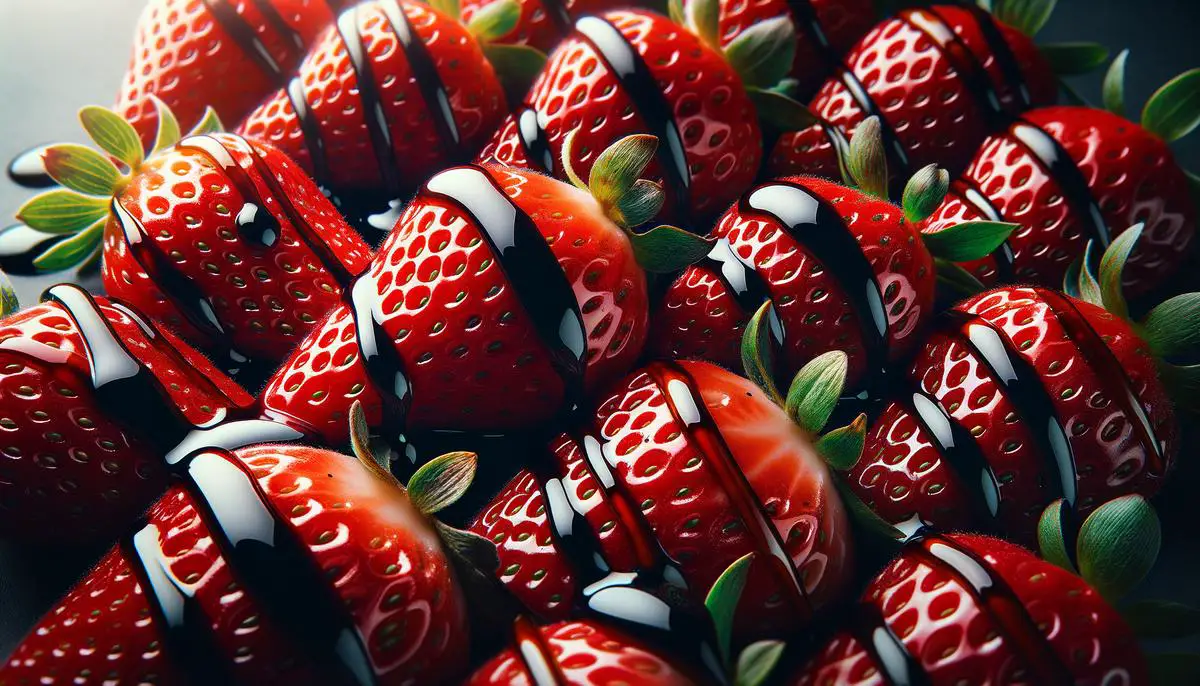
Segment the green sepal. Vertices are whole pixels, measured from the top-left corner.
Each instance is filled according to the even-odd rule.
[[[38,270],[48,272],[57,272],[79,264],[91,255],[101,243],[105,226],[107,222],[107,217],[100,219],[81,231],[51,246],[35,258],[33,264]]]
[[[722,572],[710,589],[704,601],[705,607],[712,618],[722,662],[728,665],[732,638],[733,621],[747,578],[754,553],[748,553],[734,562]]]
[[[206,107],[204,115],[200,120],[187,134],[187,136],[204,135],[208,134],[219,133],[224,130],[224,126],[215,110],[211,107]]]
[[[860,459],[865,443],[867,418],[865,413],[860,413],[851,424],[831,430],[820,437],[817,441],[815,446],[818,452],[827,464],[835,470],[845,472],[853,468]]]
[[[1031,37],[1040,31],[1048,21],[1054,10],[1057,0],[992,0],[990,11],[997,19]]]
[[[921,236],[930,253],[936,257],[953,262],[966,262],[984,258],[1000,247],[1019,226],[1018,224],[980,220],[965,222],[947,227],[935,232],[923,232]]]
[[[6,317],[18,311],[20,307],[19,299],[13,286],[7,274],[0,270],[0,318]]]
[[[767,681],[783,654],[785,645],[782,641],[774,640],[763,640],[751,644],[741,651],[737,661],[734,682],[735,686],[761,686]]]
[[[740,76],[745,85],[770,89],[787,76],[793,64],[796,47],[796,32],[790,16],[780,16],[768,20],[756,22],[733,39],[724,49],[725,58]]]
[[[863,502],[849,487],[842,478],[835,474],[832,481],[852,520],[865,532],[874,537],[893,542],[902,541],[907,537],[903,532],[885,520]]]
[[[492,65],[506,92],[510,94],[522,94],[526,92],[544,67],[548,57],[540,51],[529,46],[488,43],[481,46],[485,56]]]
[[[660,185],[639,179],[654,157],[659,143],[656,137],[644,134],[634,134],[622,138],[601,152],[592,166],[586,187],[604,210],[607,216],[622,228],[629,229],[648,220],[657,214],[664,201],[664,195]],[[576,134],[573,130],[563,148],[564,169],[575,185],[582,183],[569,161]],[[633,211],[632,215],[626,214],[627,209]]]
[[[79,117],[84,129],[99,148],[121,161],[131,170],[136,170],[145,159],[140,138],[136,130],[124,119],[110,110],[99,106],[87,106],[80,110]]]
[[[937,282],[944,287],[961,298],[970,297],[986,290],[986,286],[976,277],[960,265],[935,256],[934,261]]]
[[[1074,298],[1080,298],[1079,279],[1080,280],[1082,259],[1076,259],[1069,264],[1063,278],[1063,282],[1061,288],[1062,292]]]
[[[371,439],[370,430],[361,401],[355,400],[352,404],[349,411],[349,430],[350,446],[353,454],[367,469],[377,476],[402,487],[394,478],[391,471],[391,451],[384,449],[377,449]]]
[[[765,301],[747,323],[740,346],[742,364],[747,377],[761,389],[775,403],[782,407],[784,400],[774,382],[775,354],[768,320],[773,306],[770,301]]]
[[[703,258],[712,249],[713,240],[673,226],[661,225],[643,233],[630,233],[629,238],[632,244],[635,257],[641,267],[649,273],[669,273],[681,270]]]
[[[665,202],[665,195],[660,183],[644,179],[637,179],[633,185],[619,200],[617,205],[626,226],[632,228],[646,223],[658,215]],[[704,247],[705,253],[712,245],[706,243]],[[691,264],[700,257],[686,263]]]
[[[90,148],[75,144],[59,144],[48,147],[43,154],[44,165],[48,174],[62,186],[86,195],[99,196],[112,196],[124,177],[110,159]]]
[[[98,275],[102,265],[103,255],[102,245],[99,245],[89,256],[85,258],[76,271],[76,275],[81,279],[85,279],[89,277]]]
[[[754,104],[757,115],[760,120],[780,132],[799,131],[819,123],[819,118],[800,102],[774,89],[765,89],[754,87],[747,87],[746,92]]]
[[[1144,225],[1139,223],[1122,232],[1114,238],[1101,257],[1098,274],[1098,278],[1103,306],[1111,313],[1123,319],[1129,319],[1128,306],[1122,289],[1122,278],[1125,265],[1137,242],[1141,235]]]
[[[1147,575],[1157,558],[1161,544],[1161,525],[1153,508],[1143,496],[1134,494],[1120,497],[1103,504],[1088,516],[1080,527],[1076,549],[1080,575],[1102,595],[1111,602],[1123,596]]]
[[[842,394],[848,367],[848,356],[842,350],[832,350],[818,356],[803,366],[793,379],[785,399],[785,409],[794,422],[814,436],[822,430],[832,414]]]
[[[676,24],[682,27],[687,27],[687,20],[684,9],[682,4],[682,0],[668,0],[668,14],[671,20]]]
[[[1200,365],[1177,365],[1159,360],[1158,365],[1159,376],[1168,390],[1169,395],[1177,409],[1185,410],[1195,413],[1200,413]]]
[[[1157,358],[1193,358],[1200,349],[1200,293],[1190,292],[1170,298],[1152,309],[1141,322],[1140,333]]]
[[[1060,43],[1039,45],[1039,51],[1050,66],[1053,73],[1060,76],[1087,74],[1097,69],[1107,61],[1110,52],[1108,48],[1100,44],[1088,42],[1068,42]]]
[[[427,0],[427,4],[433,9],[449,18],[458,21],[461,17],[461,8],[459,0]]]
[[[694,34],[710,47],[720,51],[719,21],[721,5],[719,0],[690,0],[682,8],[685,21],[684,25]]]
[[[442,543],[442,548],[450,562],[454,573],[454,579],[465,597],[468,617],[472,631],[485,636],[496,627],[510,626],[513,618],[520,610],[510,593],[498,592],[496,574],[500,564],[500,558],[493,542],[477,534],[452,527],[436,519],[431,520]],[[473,632],[473,639],[478,637]]]
[[[1129,604],[1121,608],[1121,615],[1137,637],[1144,640],[1171,640],[1200,635],[1200,608],[1166,600],[1145,600]]]
[[[1183,684],[1195,684],[1200,683],[1200,654],[1190,653],[1153,653],[1146,656],[1149,674],[1149,682],[1151,686],[1179,686]]]
[[[1169,143],[1185,136],[1200,124],[1200,67],[1188,71],[1172,79],[1152,94],[1144,106],[1141,116],[1141,126]]]
[[[169,107],[156,96],[152,95],[150,97],[155,106],[158,123],[155,142],[152,151],[152,155],[171,148],[177,144],[181,138],[181,130],[178,122],[174,114]]]
[[[33,197],[18,209],[16,218],[30,227],[47,233],[58,234],[67,234],[79,232],[107,215],[110,199],[80,194],[70,190],[54,189]]]
[[[501,39],[512,31],[517,25],[521,12],[520,5],[514,0],[496,0],[478,8],[466,25],[469,32],[477,38],[481,43],[488,43]]]
[[[926,219],[941,205],[949,188],[950,181],[948,172],[931,163],[917,172],[909,180],[904,189],[901,203],[906,221],[914,225]]]
[[[1103,296],[1099,281],[1094,274],[1099,262],[1095,255],[1098,244],[1093,240],[1089,240],[1085,248],[1085,252],[1078,261],[1079,265],[1077,276],[1076,290],[1080,299],[1100,307],[1104,307]]]
[[[439,456],[422,465],[408,481],[407,488],[411,501],[423,514],[431,515],[457,502],[468,490],[474,479],[477,466],[477,454],[469,452],[457,451]]]
[[[1040,516],[1037,529],[1037,536],[1039,551],[1043,559],[1053,564],[1076,574],[1077,572],[1071,558],[1071,552],[1068,548],[1067,538],[1062,526],[1062,516],[1065,500],[1060,498],[1047,506]]]
[[[1105,109],[1121,117],[1125,117],[1125,81],[1126,65],[1130,51],[1126,49],[1120,52],[1109,66],[1102,83],[1102,101]]]
[[[882,136],[881,122],[878,116],[871,116],[859,123],[849,142],[849,149],[844,169],[849,175],[848,183],[869,194],[887,200],[888,182],[888,172],[886,156]]]

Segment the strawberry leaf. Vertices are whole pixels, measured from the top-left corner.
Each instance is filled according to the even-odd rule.
[[[68,190],[56,189],[38,195],[30,199],[17,211],[16,216],[20,221],[33,228],[47,233],[58,234],[76,233],[107,216],[109,199],[81,194]]]
[[[816,444],[817,451],[831,468],[840,471],[847,471],[853,468],[859,460],[865,443],[866,423],[866,413],[860,413],[851,424],[831,430],[820,437]]]
[[[766,682],[782,656],[785,646],[782,641],[772,640],[764,640],[753,643],[745,648],[738,657],[735,678],[735,686],[760,686]]]
[[[18,297],[10,280],[4,272],[0,271],[0,319],[18,311],[20,307]]]
[[[851,185],[857,186],[862,191],[883,199],[887,199],[888,179],[887,161],[882,136],[881,122],[878,116],[872,116],[859,123],[849,142],[849,150],[845,166],[850,178]]]
[[[1076,291],[1077,289],[1080,299],[1100,307],[1104,307],[1101,287],[1095,275],[1095,271],[1099,261],[1095,256],[1098,244],[1093,240],[1089,240],[1084,254],[1081,258]]]
[[[1040,555],[1047,561],[1071,572],[1077,574],[1067,542],[1066,535],[1063,528],[1063,513],[1066,506],[1065,500],[1060,498],[1046,507],[1039,519],[1037,530],[1037,536]]]
[[[483,53],[493,67],[505,90],[509,94],[520,95],[525,94],[545,65],[547,56],[537,49],[523,45],[511,45],[492,43],[482,45]]]
[[[935,231],[922,233],[923,240],[932,255],[953,262],[964,262],[980,259],[989,255],[1002,245],[1019,225],[1011,223],[987,221],[967,221]]]
[[[140,138],[134,127],[124,119],[110,110],[97,106],[87,106],[80,111],[79,117],[83,127],[97,146],[125,164],[131,170],[136,170],[143,160],[144,155]]]
[[[984,284],[977,278],[963,267],[953,262],[935,256],[934,261],[937,283],[961,299],[975,295],[986,290]]]
[[[721,6],[719,0],[691,0],[683,7],[686,19],[686,25],[689,29],[693,33],[709,46],[720,51],[719,32],[719,22]]]
[[[1102,101],[1105,109],[1121,117],[1125,117],[1125,80],[1126,64],[1130,51],[1126,49],[1120,52],[1112,62],[1104,78],[1102,86]]]
[[[687,27],[687,20],[683,6],[682,0],[668,0],[668,15],[674,23],[682,27]]]
[[[475,476],[477,464],[477,454],[469,452],[452,452],[437,457],[423,465],[413,474],[407,485],[410,499],[420,512],[428,515],[433,514],[458,501],[471,485]]]
[[[1123,319],[1129,319],[1128,307],[1123,293],[1122,282],[1123,271],[1128,258],[1141,235],[1144,225],[1140,223],[1122,232],[1114,238],[1101,257],[1098,278],[1103,306],[1111,313]]]
[[[1169,143],[1187,135],[1200,124],[1200,68],[1188,71],[1172,79],[1150,96],[1142,111],[1141,122],[1143,127]]]
[[[1200,634],[1200,608],[1163,600],[1145,600],[1127,605],[1121,609],[1122,616],[1137,638],[1145,640],[1170,640],[1189,637]]]
[[[612,220],[624,229],[634,226],[622,211],[622,204],[629,195],[642,174],[653,159],[658,146],[658,139],[652,135],[634,134],[620,139],[601,152],[593,164],[588,181],[588,187],[591,193]],[[649,207],[654,194],[650,193],[634,200],[643,210]],[[648,193],[644,184],[642,193]]]
[[[107,217],[96,221],[85,229],[74,235],[53,245],[40,254],[33,263],[38,270],[49,272],[54,272],[63,270],[78,264],[91,255],[100,244],[107,221]]]
[[[992,0],[991,13],[998,19],[1028,36],[1032,37],[1043,28],[1052,14],[1056,5],[1056,0]]]
[[[630,233],[629,237],[633,247],[635,257],[641,267],[650,273],[668,273],[681,270],[703,258],[713,247],[713,239],[700,236],[673,226],[662,225],[643,233]]]
[[[636,227],[646,223],[659,214],[665,202],[665,195],[661,185],[655,182],[639,178],[628,191],[619,199],[617,207],[623,219],[623,224],[628,227]],[[705,243],[704,249],[706,254],[711,246]],[[700,257],[685,263],[691,264]]]
[[[712,618],[716,634],[719,649],[723,664],[728,664],[733,628],[733,619],[744,588],[754,553],[748,553],[731,564],[715,581],[705,599],[705,606]]]
[[[872,509],[865,504],[848,486],[842,478],[835,474],[832,481],[851,518],[862,531],[872,537],[891,542],[903,541],[906,537],[902,531],[883,519]]]
[[[203,116],[199,122],[188,132],[187,136],[204,135],[222,132],[224,127],[216,111],[211,107],[207,107]]]
[[[467,24],[468,31],[483,43],[488,43],[496,41],[507,35],[515,29],[521,13],[520,6],[515,0],[494,0],[477,9]]]
[[[812,435],[818,434],[828,421],[840,398],[844,387],[848,365],[848,356],[842,350],[833,350],[819,355],[801,368],[792,381],[785,402],[785,408],[792,420]]]
[[[796,30],[789,16],[780,16],[772,19],[756,22],[733,39],[723,50],[728,62],[741,77],[744,85],[770,89],[786,77],[794,63],[796,44]]]
[[[819,119],[806,106],[794,99],[775,90],[769,90],[750,86],[746,91],[753,103],[760,120],[780,132],[799,131],[819,123]]]
[[[1152,309],[1141,322],[1140,333],[1149,345],[1155,356],[1161,359],[1180,358],[1193,358],[1200,349],[1200,293],[1190,292],[1170,298]]]
[[[1077,558],[1081,576],[1112,603],[1123,596],[1146,576],[1157,559],[1161,543],[1161,525],[1153,508],[1143,496],[1134,494],[1120,497],[1103,504],[1087,517],[1080,528],[1077,546]]]
[[[747,323],[741,343],[741,357],[746,376],[761,389],[775,403],[782,406],[784,401],[774,382],[774,344],[772,340],[771,327],[777,324],[773,304],[769,301],[765,301]]]
[[[1102,65],[1107,61],[1109,54],[1108,48],[1099,44],[1087,42],[1072,42],[1068,43],[1043,44],[1039,46],[1039,50],[1055,75],[1066,76],[1090,73]]]
[[[172,147],[179,142],[181,135],[180,127],[174,114],[169,107],[156,96],[152,95],[150,97],[156,108],[158,124],[155,143],[152,149],[152,154],[159,153]]]
[[[356,400],[352,403],[349,413],[349,432],[352,452],[362,465],[377,477],[392,482],[399,486],[391,472],[391,456],[389,450],[376,450],[371,439],[370,430],[361,401]]]
[[[929,217],[942,203],[949,188],[949,173],[932,164],[916,172],[906,184],[902,197],[902,206],[905,218],[910,224],[917,224]]]
[[[46,148],[43,158],[44,165],[48,174],[62,186],[86,195],[101,196],[111,196],[122,179],[122,174],[108,158],[92,149],[85,146],[74,144],[59,144]]]
[[[461,8],[458,0],[428,0],[427,4],[435,10],[448,18],[458,21],[461,17]]]

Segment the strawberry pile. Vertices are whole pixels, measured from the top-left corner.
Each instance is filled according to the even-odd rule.
[[[1104,77],[1104,109],[1058,105],[1058,76],[1100,67],[1109,52],[1096,44],[1034,45],[1054,2],[993,0],[987,10],[962,4],[903,6],[882,20],[865,0],[675,0],[656,10],[607,0],[152,1],[141,19],[129,73],[115,109],[84,107],[79,118],[94,146],[50,144],[9,166],[15,181],[51,187],[16,210],[22,225],[0,234],[4,262],[30,272],[99,269],[103,293],[61,282],[24,310],[0,278],[0,537],[40,548],[113,543],[0,665],[0,684],[759,684],[1193,683],[1200,675],[1194,656],[1145,653],[1138,640],[1195,634],[1196,609],[1174,602],[1125,599],[1156,563],[1164,532],[1151,502],[1184,460],[1188,414],[1200,407],[1200,294],[1183,292],[1176,274],[1195,242],[1195,183],[1166,146],[1200,125],[1200,69],[1178,76],[1148,99],[1139,123],[1125,120],[1125,52]]]

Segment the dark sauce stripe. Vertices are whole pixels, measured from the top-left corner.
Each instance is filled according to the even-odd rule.
[[[566,37],[570,33],[572,26],[572,20],[566,4],[566,0],[541,0],[541,4],[548,18],[554,27],[557,33],[561,37]]]
[[[1091,193],[1088,183],[1082,172],[1068,153],[1050,134],[1026,120],[1019,120],[1010,127],[1009,132],[1040,164],[1047,175],[1057,182],[1074,214],[1085,224],[1085,232],[1103,248],[1108,246],[1110,239],[1110,231],[1100,209]]]
[[[858,77],[849,67],[841,66],[834,77],[842,83],[851,98],[863,113],[863,118],[878,117],[885,151],[891,170],[891,175],[895,178],[902,178],[912,171],[908,155],[895,130],[889,121],[872,98],[868,90]]]
[[[883,682],[888,686],[927,686],[931,683],[928,674],[919,660],[911,654],[902,640],[897,637],[883,616],[881,610],[873,603],[864,601],[859,603],[854,610],[855,614],[850,626],[850,631],[871,660]]]
[[[736,252],[726,238],[720,238],[714,245],[708,254],[693,266],[705,270],[719,280],[727,291],[747,315],[753,315],[763,303],[772,299],[767,281],[754,265],[742,259]]]
[[[543,636],[538,626],[523,615],[514,620],[514,650],[523,665],[534,686],[568,686],[570,682],[562,672],[555,655]]]
[[[1009,117],[1002,105],[999,94],[994,86],[986,69],[966,43],[942,16],[932,9],[909,9],[897,14],[898,19],[923,34],[939,47],[978,106],[983,110],[991,128],[998,128],[1008,123]]]
[[[786,0],[793,22],[804,35],[814,44],[827,66],[836,64],[840,56],[836,54],[825,33],[817,15],[812,0]]]
[[[314,116],[307,99],[305,88],[302,79],[298,76],[291,79],[286,86],[285,92],[299,125],[306,149],[309,154],[314,179],[319,183],[330,183],[331,175],[324,141],[320,128],[320,124]]]
[[[346,292],[347,302],[355,327],[356,341],[360,357],[376,392],[380,396],[382,417],[381,427],[386,427],[389,433],[387,439],[394,440],[392,434],[403,429],[411,402],[413,390],[402,359],[395,347],[393,339],[383,326],[382,303],[376,280],[365,272]],[[393,440],[393,447],[400,447]]]
[[[544,129],[540,123],[537,111],[530,107],[524,107],[518,114],[516,118],[517,134],[530,167],[531,168],[553,176],[555,172],[555,158]]]
[[[987,221],[1004,222],[1004,217],[991,201],[974,182],[963,175],[951,183],[951,193],[955,195],[978,215]],[[1014,264],[1015,256],[1009,239],[1004,241],[991,255],[996,264],[997,273],[1002,282],[1011,283],[1017,279]]]
[[[274,83],[281,84],[286,80],[286,70],[276,59],[258,35],[255,29],[239,12],[231,0],[202,0],[216,21],[225,31]]]
[[[362,10],[385,6],[387,0],[376,5],[355,5],[341,14],[337,19],[336,26],[354,72],[364,121],[367,129],[378,170],[385,190],[397,196],[401,190],[388,120],[381,102],[366,46],[363,42],[360,26]]]
[[[252,0],[253,4],[264,17],[267,22],[279,33],[286,38],[292,49],[294,49],[293,57],[302,54],[305,48],[303,36],[286,21],[275,6],[273,0]]]
[[[958,6],[971,13],[975,19],[987,45],[987,54],[992,55],[1000,69],[1007,85],[1013,89],[1019,99],[1015,108],[1023,111],[1031,106],[1031,98],[1028,87],[1016,56],[992,14],[975,3],[965,2]],[[939,14],[936,6],[927,9],[932,13]]]

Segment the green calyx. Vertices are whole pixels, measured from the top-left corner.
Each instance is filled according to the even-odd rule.
[[[783,653],[784,645],[781,641],[761,641],[747,646],[733,663],[731,654],[734,617],[742,595],[755,554],[749,553],[730,564],[716,580],[705,598],[704,605],[712,620],[720,658],[726,669],[733,672],[733,683],[737,686],[760,686],[765,683]]]
[[[767,682],[772,672],[782,657],[785,645],[782,641],[774,640],[763,640],[751,644],[744,649],[738,657],[735,670],[734,681],[734,686],[761,686]]]
[[[842,164],[846,184],[882,199],[887,199],[889,175],[885,150],[882,135],[882,125],[878,116],[871,116],[859,123],[849,141],[849,147]]]
[[[996,18],[1011,27],[1031,37],[1037,34],[1048,21],[1055,8],[1058,0],[982,0],[979,4]]]
[[[928,165],[917,172],[910,178],[903,191],[901,204],[905,220],[911,224],[916,225],[928,218],[942,203],[950,185],[949,172],[934,165]]]
[[[687,29],[711,48],[722,53],[748,88],[767,90],[776,89],[781,91],[795,60],[796,40],[796,28],[789,15],[754,23],[723,46],[719,27],[721,8],[720,0],[688,0],[685,5],[683,0],[670,0],[668,4],[669,13],[673,21]]]
[[[1047,24],[1055,9],[1058,0],[980,0],[979,4],[989,11],[996,19],[1030,37],[1035,36]],[[1081,42],[1038,45],[1039,50],[1056,75],[1063,76],[1087,73],[1101,66],[1108,59],[1109,50],[1100,44]]]
[[[519,102],[543,68],[547,60],[546,54],[528,45],[500,42],[514,31],[520,19],[522,6],[515,0],[496,0],[477,8],[465,25],[468,31],[475,37],[509,97],[511,102]],[[459,0],[430,0],[429,5],[438,12],[457,21],[461,21],[461,8]]]
[[[787,394],[784,407],[791,419],[799,426],[814,436],[820,433],[830,418],[842,393],[848,367],[848,356],[842,350],[833,350],[819,355],[804,366],[794,377]]]
[[[1043,44],[1038,46],[1039,51],[1050,67],[1053,73],[1059,76],[1070,76],[1090,73],[1101,67],[1108,59],[1110,52],[1108,48],[1100,44],[1089,42],[1065,42],[1063,43]]]
[[[980,259],[990,254],[1000,247],[1020,225],[1010,223],[979,220],[964,222],[935,231],[922,232],[922,238],[929,251],[934,257],[951,262],[965,262]]]
[[[44,271],[57,271],[89,261],[98,254],[111,201],[141,169],[147,159],[173,147],[181,137],[178,122],[167,106],[155,97],[151,97],[156,106],[159,125],[154,145],[149,151],[143,150],[141,140],[132,125],[110,110],[97,106],[84,107],[79,114],[80,122],[98,150],[76,144],[58,144],[46,149],[43,160],[47,173],[61,186],[33,197],[18,209],[15,217],[32,228],[46,233],[63,235],[64,239],[50,246],[34,260],[35,266]],[[220,123],[211,107],[192,133],[205,133],[220,129]]]
[[[1143,128],[1169,143],[1189,135],[1200,123],[1200,67],[1183,73],[1173,78],[1154,92],[1143,106],[1140,123]],[[1119,116],[1125,117],[1127,110],[1125,80],[1129,50],[1123,50],[1111,63],[1103,81],[1102,98],[1104,108]]]

